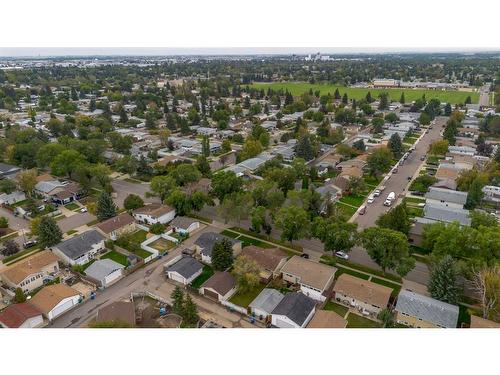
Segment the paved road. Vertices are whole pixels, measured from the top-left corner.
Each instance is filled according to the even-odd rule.
[[[63,233],[65,233],[75,228],[79,227],[96,220],[96,216],[93,215],[87,212],[88,213],[78,213],[60,220],[57,222],[59,227]]]
[[[16,216],[10,211],[2,207],[0,207],[0,216],[5,217],[8,219],[9,223],[9,227],[10,227],[15,230],[18,230],[29,227],[29,221],[20,217]]]
[[[490,105],[489,94],[489,87],[487,86],[480,88],[479,105],[482,106],[488,106]]]
[[[157,197],[146,197],[146,193],[150,191],[150,183],[136,183],[130,182],[123,180],[113,180],[112,185],[117,196],[114,200],[117,205],[121,208],[123,208],[123,203],[126,197],[130,194],[135,194],[141,196],[146,203],[160,203],[160,199]]]

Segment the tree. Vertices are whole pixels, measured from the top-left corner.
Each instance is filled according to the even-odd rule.
[[[226,224],[230,219],[237,221],[236,222],[240,225],[241,220],[248,218],[253,204],[251,194],[247,192],[237,192],[231,194],[224,199],[221,204],[218,208],[218,212],[224,219]]]
[[[161,201],[164,201],[169,194],[170,194],[172,190],[176,188],[177,186],[176,182],[174,178],[170,176],[156,176],[151,179],[150,188],[153,193],[154,194],[160,197]]]
[[[384,118],[386,122],[387,121],[391,123],[394,123],[398,121],[399,119],[396,113],[392,112],[388,113],[387,113]]]
[[[428,288],[432,298],[451,304],[457,304],[459,297],[459,290],[456,279],[458,274],[456,268],[455,263],[452,257],[448,255],[443,258],[433,265],[431,269],[430,278]]]
[[[171,294],[172,306],[172,311],[177,314],[181,316],[183,316],[184,312],[184,293],[180,287],[176,286]]]
[[[377,176],[384,172],[388,171],[390,169],[393,157],[392,152],[385,147],[375,149],[368,157],[367,160],[367,165],[372,176]]]
[[[202,141],[202,155],[206,157],[209,157],[210,155],[210,146],[209,137],[206,135],[204,135]]]
[[[0,228],[8,228],[9,221],[7,217],[1,216],[0,219]]]
[[[441,140],[433,143],[429,146],[429,150],[431,154],[436,155],[444,155],[448,152],[449,142],[446,140]]]
[[[224,271],[232,266],[234,261],[233,256],[233,252],[232,243],[226,238],[224,238],[220,241],[216,241],[213,246],[212,253],[212,264],[215,270],[220,271]]]
[[[378,109],[381,110],[387,110],[389,107],[389,98],[388,93],[384,92],[379,95],[379,104]]]
[[[251,137],[248,137],[243,145],[242,150],[240,156],[242,161],[256,156],[262,152],[262,146],[259,140],[255,140]]]
[[[451,103],[447,103],[445,106],[444,111],[444,115],[446,116],[450,116],[452,112],[452,108],[450,104]]]
[[[153,233],[154,234],[159,235],[165,232],[165,225],[159,222],[152,224],[149,228],[149,232]]]
[[[19,245],[13,240],[8,240],[3,243],[3,245],[2,254],[5,256],[9,256],[17,253],[20,249],[19,250]]]
[[[307,161],[314,159],[315,155],[315,151],[313,146],[309,135],[303,135],[298,141],[296,147],[296,153],[297,157],[301,158]]]
[[[264,178],[268,179],[277,183],[279,188],[283,193],[285,197],[289,190],[294,190],[295,182],[297,178],[295,172],[294,168],[271,168],[265,172]]]
[[[310,232],[310,223],[307,212],[303,209],[299,207],[291,205],[292,206],[282,207],[276,216],[275,221],[276,228],[282,229],[281,238],[283,240],[287,240],[291,243],[296,240],[309,236]]]
[[[135,194],[130,194],[125,198],[124,203],[124,208],[127,210],[131,211],[144,206],[144,202],[142,198],[139,196]]]
[[[16,288],[15,291],[15,295],[14,299],[16,303],[22,303],[26,301],[26,297],[22,289],[20,288]]]
[[[390,328],[394,327],[394,315],[390,309],[386,308],[385,307],[377,316],[377,320],[378,318],[382,322],[382,326],[385,328]],[[404,95],[404,94],[405,93],[401,94]]]
[[[408,235],[411,226],[411,222],[408,214],[406,205],[404,202],[391,209],[386,213],[380,215],[376,222],[379,227],[391,229]]]
[[[371,227],[364,230],[361,234],[361,239],[363,246],[367,251],[370,256],[382,269],[384,273],[388,270],[393,270],[403,277],[415,266],[415,259],[409,255],[409,247],[407,237],[402,233],[391,229]]]
[[[240,256],[235,259],[233,270],[233,273],[235,276],[238,289],[241,293],[245,293],[251,290],[255,287],[260,284],[260,278],[261,268],[255,261],[251,260],[244,256]]]
[[[201,177],[201,173],[194,165],[190,164],[182,163],[184,164],[179,164],[171,174],[171,176],[175,179],[177,184],[181,186],[185,186],[185,185],[199,181]]]
[[[481,226],[488,227],[494,227],[498,226],[498,222],[495,216],[492,215],[482,211],[474,210],[475,211],[470,211],[469,216],[471,219],[471,227],[477,229]]]
[[[383,132],[383,126],[385,122],[383,118],[379,117],[374,117],[372,120],[373,132],[377,134]]]
[[[477,295],[479,295],[482,309],[482,314],[483,318],[488,319],[498,318],[498,314],[500,314],[500,266],[496,265],[494,267],[488,268],[484,268],[474,271],[472,282]]]
[[[419,117],[419,122],[420,124],[426,126],[424,125],[429,125],[431,121],[431,117],[425,112],[421,112],[421,113]]]
[[[395,133],[391,135],[391,136],[388,143],[388,147],[391,151],[396,157],[400,157],[404,151],[402,142],[400,137],[398,133]]]
[[[313,235],[321,241],[324,245],[324,251],[330,251],[334,252],[339,251],[348,252],[357,244],[358,240],[357,223],[349,223],[341,217],[333,216],[326,219],[319,217],[315,218],[312,231]]]
[[[483,186],[484,186],[483,183],[480,178],[476,177],[473,181],[469,189],[466,201],[464,208],[468,209],[472,209],[479,205],[481,202],[483,198],[484,194],[482,190]]]
[[[65,150],[55,157],[51,163],[50,162],[50,167],[53,173],[57,175],[67,175],[71,178],[74,171],[78,169],[78,167],[86,163],[86,159],[82,154],[75,150]]]
[[[364,179],[361,177],[351,176],[348,181],[346,190],[347,190],[349,195],[357,195],[365,191],[366,189],[366,185]]]
[[[27,196],[31,196],[32,193],[36,184],[37,184],[37,173],[35,169],[31,169],[33,170],[26,170],[19,173],[16,177],[19,185],[19,187],[22,191],[26,193]]]
[[[212,192],[221,202],[224,200],[225,196],[242,190],[243,180],[239,177],[233,172],[229,171],[223,171],[215,174],[212,179]]]
[[[55,245],[62,241],[62,233],[55,220],[52,217],[44,216],[40,220],[37,230],[38,236],[38,241],[43,248],[50,247]]]
[[[7,178],[3,178],[5,179],[0,180],[0,192],[7,194],[10,194],[16,190],[17,186],[17,185],[14,180]]]
[[[178,215],[183,216],[189,214],[192,208],[190,199],[188,195],[179,189],[174,189],[166,199],[165,202],[169,205],[173,207]]]
[[[211,170],[210,165],[206,157],[202,155],[199,155],[196,161],[196,168],[198,169],[202,176],[206,177],[210,177],[211,175]]]
[[[261,229],[262,228],[263,228],[266,222],[266,208],[263,206],[259,206],[254,208],[253,207],[251,214],[251,218],[252,228],[255,232],[260,233]]]
[[[195,327],[199,320],[199,318],[196,305],[192,299],[191,294],[187,293],[184,305],[183,312],[183,316],[182,327],[190,328]]]
[[[96,215],[99,221],[103,221],[110,218],[116,216],[118,209],[112,198],[110,194],[104,191],[99,195],[96,211]]]
[[[405,95],[403,91],[402,93],[399,101],[401,104],[405,104]]]
[[[363,152],[366,150],[366,147],[364,143],[363,139],[360,139],[353,143],[352,147],[357,150]]]

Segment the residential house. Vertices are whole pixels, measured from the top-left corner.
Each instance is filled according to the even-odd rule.
[[[0,205],[7,204],[12,205],[18,202],[22,201],[26,199],[26,196],[24,192],[19,191],[15,191],[7,195],[6,193],[0,194]]]
[[[194,243],[197,251],[201,256],[202,262],[209,264],[211,264],[211,259],[213,247],[216,242],[220,242],[224,239],[228,240],[232,244],[233,252],[240,252],[242,247],[242,242],[221,234],[213,232],[206,232],[202,233]]]
[[[249,308],[251,313],[261,320],[267,319],[271,316],[272,312],[285,296],[276,289],[264,288],[256,298],[249,304]]]
[[[468,194],[466,192],[456,191],[452,191],[448,189],[435,187],[430,187],[428,192],[425,196],[426,200],[426,203],[445,203],[450,206],[462,208],[466,202]]]
[[[38,309],[50,321],[73,308],[81,302],[81,297],[80,292],[64,284],[60,283],[47,286],[43,288],[30,299],[29,303]]]
[[[173,220],[175,216],[175,209],[167,205],[160,204],[156,203],[152,203],[144,206],[133,211],[133,216],[137,221],[151,225],[157,223],[166,224]]]
[[[375,317],[383,310],[387,307],[393,289],[372,282],[343,273],[337,280],[333,289],[335,299],[351,307],[358,309],[361,313]]]
[[[124,276],[124,271],[125,266],[110,259],[99,259],[93,263],[85,270],[85,274],[99,286],[103,288],[109,287],[111,285],[116,282]]]
[[[395,309],[396,313],[396,320],[398,323],[417,328],[456,328],[459,315],[459,307],[454,305],[437,300],[430,297],[419,294],[409,290],[402,290],[399,294]]]
[[[14,178],[21,170],[21,168],[16,166],[4,163],[0,163],[0,179],[7,178]]]
[[[347,325],[347,320],[346,320],[334,311],[324,310],[318,310],[314,315],[307,326],[307,328],[345,328]]]
[[[43,317],[41,312],[37,308],[27,302],[10,305],[6,308],[0,312],[0,327],[5,328],[33,328],[40,327],[43,323]]]
[[[437,202],[427,202],[424,208],[424,218],[429,220],[436,221],[448,222],[450,223],[456,221],[463,225],[470,225],[471,221],[469,215],[469,211],[460,207],[455,206],[452,204]],[[417,217],[417,222],[419,219]]]
[[[108,239],[115,240],[121,236],[128,233],[134,232],[136,229],[136,224],[133,217],[128,213],[125,212],[119,215],[106,220],[96,225],[96,229]]]
[[[272,325],[279,328],[304,328],[312,318],[315,312],[316,306],[316,302],[302,293],[297,292],[293,292],[285,295],[274,309],[272,312],[271,319]]]
[[[191,233],[200,228],[200,222],[197,220],[192,218],[181,216],[176,216],[170,223],[171,228],[173,228],[174,232],[177,232],[182,234],[186,234]]]
[[[216,272],[213,276],[203,283],[199,290],[200,294],[217,301],[225,301],[229,299],[236,291],[236,281],[234,277],[231,273],[227,272]]]
[[[453,154],[464,155],[474,156],[476,152],[476,147],[466,146],[449,146],[448,151],[449,154]]]
[[[500,203],[500,187],[492,185],[487,185],[482,188],[482,192],[484,193],[484,200],[496,203]]]
[[[41,195],[46,199],[50,199],[52,201],[56,204],[63,205],[79,199],[82,195],[82,191],[81,187],[78,183],[74,182],[61,181],[53,179],[49,180],[45,178],[45,175],[44,178],[35,185],[35,192]]]
[[[301,292],[315,300],[320,301],[325,301],[327,298],[329,293],[329,289],[333,282],[335,273],[338,270],[334,267],[319,263],[295,255],[287,261],[287,263],[282,267],[281,272],[283,280],[290,283],[300,285]]]
[[[105,249],[104,245],[105,237],[95,229],[92,229],[62,242],[52,247],[52,251],[66,264],[73,265],[84,265],[96,257],[98,253]]]
[[[124,323],[132,327],[135,326],[136,322],[135,307],[133,302],[125,301],[117,301],[101,308],[97,311],[96,322],[99,323],[107,323],[111,322],[118,323]]]
[[[240,256],[243,256],[247,259],[256,263],[260,267],[261,271],[260,275],[263,280],[269,280],[279,275],[281,269],[287,260],[287,254],[278,248],[265,249],[251,245],[242,249]]]
[[[44,279],[48,279],[59,271],[58,257],[46,249],[37,253],[27,257],[3,269],[0,273],[1,280],[9,287],[13,289],[21,288],[24,293],[28,293],[42,286]]]
[[[203,264],[191,257],[187,256],[180,259],[180,260],[173,264],[165,268],[165,273],[168,278],[183,284],[184,285],[188,285],[202,273],[203,269]]]

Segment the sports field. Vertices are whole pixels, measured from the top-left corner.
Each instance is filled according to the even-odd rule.
[[[467,97],[470,96],[473,103],[478,103],[479,99],[479,94],[475,92],[449,91],[443,91],[419,89],[384,89],[362,88],[354,88],[339,86],[328,84],[313,84],[297,82],[279,82],[274,83],[255,83],[250,86],[259,89],[266,89],[270,86],[273,90],[286,89],[293,94],[291,95],[297,96],[309,91],[311,88],[314,92],[319,90],[323,96],[329,93],[333,95],[337,87],[342,96],[346,92],[349,98],[358,100],[364,98],[370,90],[372,97],[376,98],[381,92],[387,92],[393,101],[399,101],[403,91],[405,94],[405,102],[411,102],[421,97],[424,93],[427,100],[434,98],[439,99],[442,103],[459,104],[464,103]]]

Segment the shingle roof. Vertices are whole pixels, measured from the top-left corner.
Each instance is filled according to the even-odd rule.
[[[185,278],[188,279],[202,269],[203,265],[195,259],[191,257],[183,257],[177,262],[169,266],[166,271],[174,272],[178,273]]]
[[[85,274],[93,279],[101,281],[107,276],[119,269],[126,268],[122,265],[110,259],[101,259],[94,262],[85,270]]]
[[[463,205],[466,203],[467,197],[467,193],[465,192],[455,191],[443,188],[435,187],[430,187],[428,192],[425,196],[426,199],[430,199],[458,204]]]
[[[276,289],[264,288],[261,292],[249,305],[250,308],[258,309],[270,314],[276,307],[281,301],[285,296]]]
[[[174,210],[174,208],[170,207],[171,206],[156,203],[152,203],[144,206],[133,211],[134,214],[140,214],[149,215],[155,217],[159,217],[164,215]]]
[[[337,268],[309,260],[296,255],[291,258],[288,261],[282,268],[281,272],[291,274],[300,278],[300,283],[322,290],[326,287],[328,283],[334,275],[337,270]]]
[[[104,236],[96,230],[90,230],[79,235],[67,240],[60,243],[53,247],[57,248],[67,256],[72,259],[76,259],[91,250],[92,246],[100,242],[101,241],[105,240]]]
[[[56,305],[66,298],[76,296],[81,294],[78,291],[64,284],[53,284],[43,288],[30,299],[29,303],[33,305],[37,308],[43,313],[46,314],[52,310]]]
[[[192,223],[198,222],[198,220],[192,218],[181,216],[177,216],[171,221],[170,226],[183,229],[187,229]]]
[[[326,310],[318,310],[313,317],[309,323],[308,322],[307,328],[345,328],[347,325],[347,320],[346,320],[335,312]]]
[[[282,260],[287,258],[287,254],[278,248],[264,249],[256,246],[250,245],[242,249],[240,256],[244,256],[249,259],[255,261],[258,265],[267,270],[274,272]]]
[[[228,272],[217,272],[212,276],[200,287],[205,288],[210,288],[214,290],[221,295],[226,295],[235,285],[235,278]]]
[[[49,250],[44,250],[19,261],[12,265],[7,267],[2,273],[5,277],[13,283],[18,284],[24,280],[28,276],[38,272],[43,268],[59,260],[59,258]]]
[[[25,302],[25,303],[14,304],[9,306],[3,310],[0,314],[0,322],[4,325],[9,328],[17,328],[21,326],[25,321],[36,316],[41,315],[41,312],[34,306],[30,304]]]
[[[273,315],[283,315],[287,317],[301,327],[311,312],[315,307],[315,301],[312,299],[299,292],[287,293],[272,312]]]
[[[450,222],[457,221],[463,225],[470,225],[471,221],[469,215],[469,211],[461,208],[448,206],[444,203],[427,202],[424,208],[424,217],[430,219],[441,221]]]
[[[99,224],[95,226],[105,233],[108,234],[114,231],[130,224],[134,222],[134,218],[130,214],[126,213],[121,214],[99,223]]]
[[[218,233],[212,232],[206,232],[202,233],[194,243],[202,249],[201,253],[208,256],[211,256],[214,244],[222,240],[222,239],[226,239],[230,241],[233,245],[237,243],[242,242]]]
[[[352,297],[359,301],[382,308],[384,308],[388,303],[393,290],[390,288],[344,273],[338,277],[333,289],[335,292],[339,292],[347,296]]]
[[[456,328],[458,320],[459,310],[458,306],[453,305],[407,290],[402,290],[399,294],[395,310],[423,320],[446,328]]]

